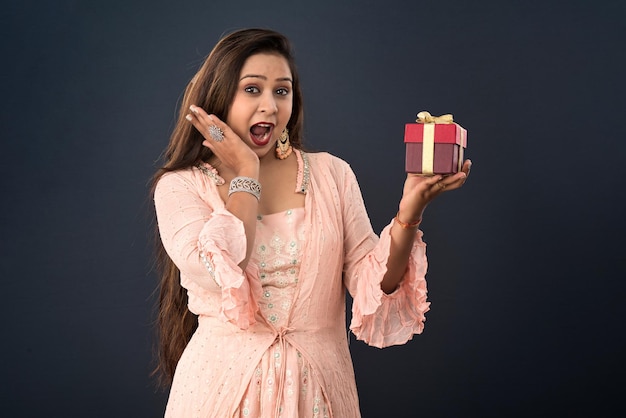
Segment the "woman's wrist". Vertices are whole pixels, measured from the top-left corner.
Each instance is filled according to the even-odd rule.
[[[246,177],[256,179],[258,180],[259,176],[259,165],[258,163],[256,164],[251,164],[244,166],[239,167],[236,171],[236,177]]]
[[[402,218],[400,212],[398,212],[393,220],[404,229],[414,229],[418,227],[422,220],[422,217],[420,216],[416,218],[411,219],[407,218]]]

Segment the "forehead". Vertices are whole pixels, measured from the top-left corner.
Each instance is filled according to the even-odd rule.
[[[260,75],[265,76],[270,79],[283,78],[291,78],[292,74],[286,58],[279,54],[271,53],[259,53],[250,56],[245,62],[241,71],[241,76],[250,75]]]

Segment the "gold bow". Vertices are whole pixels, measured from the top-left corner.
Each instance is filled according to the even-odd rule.
[[[416,122],[419,123],[430,124],[434,123],[443,124],[449,124],[453,123],[453,114],[447,114],[439,116],[432,116],[428,111],[423,111],[418,113]]]

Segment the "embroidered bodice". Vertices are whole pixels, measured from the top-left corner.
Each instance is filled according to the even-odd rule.
[[[260,309],[264,317],[275,327],[287,326],[293,298],[296,290],[301,262],[301,256],[305,238],[304,208],[296,208],[269,215],[258,215],[257,220],[257,227],[254,250],[251,261],[257,265],[259,272],[259,277],[263,290],[263,296],[259,302]]]

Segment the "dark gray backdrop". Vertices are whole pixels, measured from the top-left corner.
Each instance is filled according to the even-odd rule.
[[[222,33],[242,27],[261,26],[281,30],[293,40],[304,86],[307,147],[329,151],[350,162],[360,181],[374,228],[379,232],[396,211],[403,182],[403,126],[421,110],[450,114],[469,131],[469,156],[475,164],[465,189],[445,195],[430,207],[422,227],[429,247],[429,294],[432,305],[424,334],[403,346],[378,351],[352,339],[351,345],[364,417],[483,417],[603,415],[620,407],[624,388],[624,306],[626,270],[624,251],[624,158],[626,2],[616,1],[376,1],[246,2],[106,0],[96,1],[15,1],[2,7],[2,91],[0,183],[2,193],[0,267],[3,330],[0,411],[10,417],[161,417],[166,397],[150,381],[152,302],[156,278],[152,268],[152,217],[148,183],[168,138],[183,87]]]

